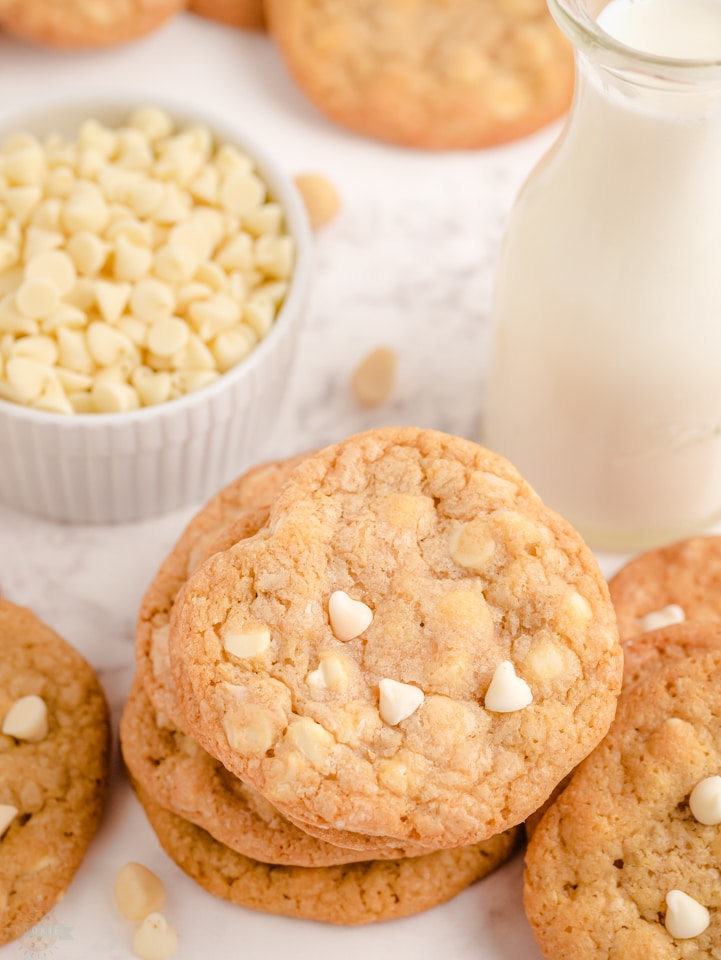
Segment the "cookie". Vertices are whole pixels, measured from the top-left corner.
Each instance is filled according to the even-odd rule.
[[[262,0],[190,0],[189,11],[204,17],[224,24],[243,29],[263,30],[265,24]]]
[[[621,677],[622,657],[606,585],[588,548],[568,523],[546,508],[509,462],[467,440],[413,428],[392,428],[360,434],[310,457],[297,467],[273,503],[266,529],[200,565],[176,602],[168,646],[184,730],[294,822],[443,848],[478,842],[524,820],[604,735],[612,718]]]
[[[636,636],[624,644],[624,663],[623,688],[627,689],[656,671],[667,667],[676,662],[682,662],[690,656],[721,649],[721,624],[682,623]],[[545,812],[568,784],[570,778],[558,785],[546,803],[525,821],[526,836],[531,837]]]
[[[679,659],[628,688],[619,701],[617,716],[607,737],[575,773],[570,784],[539,824],[527,851],[524,898],[526,911],[544,955],[555,960],[624,960],[638,957],[671,960],[713,957],[721,939],[721,888],[718,883],[719,827],[699,822],[690,806],[690,796],[698,784],[721,773],[721,694],[717,681],[721,665],[721,650]],[[693,922],[709,910],[708,925]]]
[[[155,710],[179,726],[170,676],[167,647],[170,616],[175,598],[189,575],[201,561],[206,559],[217,549],[224,549],[246,536],[253,536],[265,522],[270,504],[291,472],[305,458],[305,454],[282,461],[276,461],[260,465],[248,471],[216,494],[190,522],[170,554],[163,563],[144,596],[138,616],[135,645],[137,672]],[[235,524],[231,539],[216,546],[215,542],[231,524]]]
[[[0,945],[12,941],[37,923],[63,897],[99,824],[106,795],[109,770],[110,724],[105,698],[93,671],[81,655],[29,611],[0,598],[0,639],[3,654],[0,666],[0,724],[0,744]]]
[[[186,6],[188,0],[51,0],[0,0],[0,24],[5,31],[27,40],[60,48],[85,48],[109,46],[133,40],[149,33]]]
[[[572,97],[574,71],[572,47],[554,23],[543,0],[392,0],[348,0],[341,4],[328,0],[266,0],[265,9],[269,28],[294,79],[317,107],[333,120],[364,135],[408,146],[440,149],[475,148],[499,144],[528,134],[566,112]]]
[[[669,611],[669,623],[675,613],[677,619],[708,622],[721,622],[721,537],[694,537],[640,554],[619,570],[609,583],[612,600],[616,609],[620,636],[624,640],[651,629],[645,618],[656,613],[663,615],[668,607],[679,608]]]
[[[190,739],[167,723],[160,727],[146,695],[136,677],[124,710],[120,731],[123,756],[132,779],[137,782],[150,800],[204,829],[216,840],[244,856],[267,863],[314,867],[357,862],[369,858],[354,850],[345,850],[309,836],[285,819],[262,797],[231,774]]]
[[[433,853],[423,857],[392,861],[369,861],[341,866],[314,867],[272,866],[246,857],[217,842],[206,832],[153,802],[136,786],[138,796],[163,848],[176,864],[209,893],[247,908],[268,913],[345,925],[359,925],[413,915],[445,902],[504,863],[513,851],[516,837],[514,830],[475,846]]]

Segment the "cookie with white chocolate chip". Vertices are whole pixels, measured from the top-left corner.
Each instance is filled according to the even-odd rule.
[[[721,622],[721,537],[706,536],[690,538],[644,552],[629,562],[610,579],[609,588],[617,615],[620,636],[623,641],[640,633],[674,623],[686,621]]]
[[[320,110],[343,125],[369,136],[409,146],[440,149],[475,148],[498,144],[526,135],[563,113],[569,107],[573,86],[573,57],[570,45],[551,18],[544,0],[453,0],[369,0],[338,3],[327,0],[265,0],[265,11],[269,27],[295,80]]]
[[[515,845],[516,831],[512,830],[477,845],[432,853],[422,857],[389,861],[373,861],[325,867],[272,866],[244,856],[219,843],[203,830],[154,803],[136,784],[136,792],[164,850],[184,871],[209,893],[247,908],[267,913],[345,925],[357,925],[400,918],[419,913],[447,901],[472,883],[486,876],[509,857]]]
[[[170,674],[167,647],[170,618],[177,594],[196,566],[219,550],[225,549],[246,536],[253,536],[265,523],[270,505],[288,476],[307,454],[302,454],[283,461],[274,461],[256,466],[226,486],[209,501],[190,522],[155,576],[142,601],[136,629],[135,652],[138,676],[155,710],[178,725],[179,720]]]
[[[204,829],[216,840],[245,856],[268,863],[312,867],[358,862],[369,858],[369,852],[343,848],[311,836],[285,818],[255,791],[230,773],[191,739],[176,729],[167,718],[159,719],[136,677],[124,710],[120,731],[123,756],[131,777],[152,801]],[[396,859],[405,855],[418,855],[429,851],[408,845],[404,848],[397,846],[387,852],[379,847],[372,852],[373,859]]]
[[[577,771],[568,786],[537,827],[527,852],[524,901],[527,913],[544,955],[555,960],[623,960],[652,957],[656,960],[699,960],[713,956],[721,936],[721,889],[718,884],[719,824],[721,820],[721,703],[717,679],[721,668],[721,649],[674,660],[631,686],[620,697],[617,714],[609,734]]]
[[[298,466],[271,506],[268,524],[260,534],[212,557],[191,576],[177,602],[168,645],[185,729],[229,770],[244,779],[294,822],[441,847],[479,842],[523,820],[600,740],[610,724],[621,679],[621,651],[605,583],[589,550],[571,527],[541,501],[508,461],[464,439],[413,428],[388,428],[354,436],[311,457]],[[486,702],[491,687],[500,694]]]
[[[0,680],[0,945],[17,938],[39,921],[63,897],[98,826],[105,799],[109,770],[110,724],[105,698],[93,671],[81,655],[29,611],[0,598],[0,639],[3,653]]]

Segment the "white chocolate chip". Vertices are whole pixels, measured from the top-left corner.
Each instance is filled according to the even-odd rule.
[[[107,324],[114,324],[121,317],[129,301],[132,288],[129,283],[116,283],[104,280],[96,280],[94,285],[95,297],[99,312]]]
[[[178,935],[162,914],[155,912],[148,915],[135,931],[132,942],[135,954],[142,960],[168,960],[178,952]]]
[[[265,185],[256,175],[239,172],[231,172],[222,182],[219,193],[220,203],[228,212],[242,216],[257,207],[263,202],[266,192]]]
[[[97,321],[90,324],[87,329],[87,345],[91,355],[97,364],[102,367],[114,366],[125,356],[132,356],[136,353],[136,349],[130,339],[120,330],[104,322]]]
[[[151,141],[159,140],[168,136],[173,132],[173,122],[168,113],[156,107],[146,106],[134,109],[128,117],[128,125],[139,130]]]
[[[391,726],[396,725],[411,716],[422,704],[425,696],[422,690],[417,686],[385,678],[379,682],[379,712],[383,721]]]
[[[56,249],[64,244],[64,238],[62,234],[56,231],[49,231],[39,227],[31,226],[26,229],[23,257],[26,264],[30,262],[39,254]],[[0,269],[3,269],[2,265],[1,248],[0,246]]]
[[[698,936],[706,930],[710,922],[710,916],[707,908],[682,891],[676,889],[668,892],[666,896],[666,909],[665,925],[670,935],[675,939],[690,939]]]
[[[15,296],[15,302],[19,311],[28,318],[37,319],[48,317],[60,306],[60,296],[57,286],[50,280],[46,278],[36,278],[27,280],[21,285]]]
[[[488,530],[485,521],[481,518],[465,524],[455,530],[450,539],[450,553],[454,562],[465,569],[478,570],[483,570],[493,557],[496,545]]]
[[[373,619],[373,612],[364,602],[354,600],[342,590],[333,591],[329,599],[328,610],[331,629],[338,640],[345,641],[352,640],[364,632],[370,625]]]
[[[705,825],[716,825],[721,823],[721,776],[710,776],[700,781],[691,792],[689,799],[689,805],[692,813],[696,820]]]
[[[49,250],[36,256],[27,263],[25,270],[25,280],[45,278],[53,283],[62,297],[73,288],[76,278],[76,271],[73,261],[67,253],[59,250]]]
[[[287,739],[294,746],[313,764],[318,767],[322,766],[327,759],[330,751],[335,743],[333,736],[320,724],[308,717],[302,717],[290,724],[287,733]]]
[[[659,610],[650,612],[642,617],[640,621],[640,628],[641,632],[647,632],[663,628],[672,625],[681,623],[685,621],[685,612],[682,607],[676,604],[671,604]]]
[[[166,284],[158,280],[147,278],[139,282],[133,290],[130,300],[130,306],[132,314],[139,319],[147,323],[154,323],[172,316],[175,305],[175,300],[172,289]]]
[[[139,405],[138,394],[131,385],[96,380],[91,391],[92,402],[96,411],[100,413],[114,413],[125,412],[136,409]]]
[[[530,688],[526,681],[516,675],[515,669],[511,661],[502,661],[495,671],[485,697],[485,706],[487,710],[499,713],[513,712],[529,706],[534,699]]]
[[[58,360],[58,348],[57,343],[52,337],[41,335],[33,335],[24,337],[13,342],[11,349],[11,356],[25,356],[52,367]]]
[[[113,272],[115,279],[123,281],[137,281],[146,276],[149,272],[153,264],[153,251],[146,245],[144,246],[128,238],[123,232],[116,236],[114,249]]]
[[[17,395],[19,402],[30,403],[41,395],[47,384],[54,376],[53,367],[30,357],[14,356],[6,362],[6,379]]]
[[[15,806],[8,804],[0,804],[0,838],[3,836],[19,812]]]
[[[348,684],[348,673],[344,659],[336,654],[326,654],[321,657],[319,667],[307,675],[306,680],[308,684],[314,691],[331,690],[335,691],[343,689]]]
[[[41,741],[46,737],[48,730],[47,707],[43,699],[36,695],[29,695],[19,699],[11,706],[4,719],[2,727],[2,733],[20,740],[36,743]]]
[[[221,332],[213,341],[210,348],[217,365],[218,370],[223,373],[235,366],[250,353],[257,341],[257,335],[246,325],[241,325]]]
[[[162,357],[171,357],[183,348],[188,341],[189,329],[186,323],[178,317],[170,316],[157,321],[150,326],[147,336],[147,347],[156,355]]]
[[[295,177],[295,184],[304,202],[312,228],[317,229],[329,222],[336,216],[340,207],[340,199],[336,190],[332,183],[324,177],[317,175],[308,174]]]
[[[116,904],[122,916],[126,919],[133,921],[143,921],[149,914],[159,912],[165,901],[166,895],[164,885],[157,875],[143,865],[135,862],[129,862],[123,866],[117,875],[114,887],[114,895]]]
[[[159,278],[169,283],[180,284],[191,280],[199,265],[199,257],[195,250],[186,244],[178,243],[166,243],[155,252],[153,269]]]
[[[26,187],[17,187],[6,190],[3,199],[5,207],[9,211],[19,224],[24,224],[28,219],[38,205],[42,197],[42,192],[37,186],[28,186]]]
[[[68,198],[62,210],[62,222],[66,230],[70,233],[89,232],[98,234],[102,232],[108,222],[109,216],[108,206],[98,187],[91,188],[89,184],[82,189],[76,188]]]
[[[108,245],[99,237],[91,233],[83,232],[76,234],[68,240],[67,247],[68,253],[72,258],[78,273],[85,276],[93,277],[97,275],[105,264],[109,249]]]
[[[270,647],[271,635],[269,627],[264,623],[251,622],[241,626],[240,629],[226,625],[221,630],[221,638],[226,651],[239,658],[251,658],[259,655]]]

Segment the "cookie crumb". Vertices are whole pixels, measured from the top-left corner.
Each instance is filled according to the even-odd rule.
[[[380,406],[388,400],[394,388],[397,362],[397,355],[395,349],[388,347],[379,347],[372,351],[363,358],[353,373],[350,384],[351,390],[357,402],[362,406],[370,408]]]
[[[162,881],[148,868],[138,862],[129,862],[122,867],[117,875],[114,888],[115,903],[123,917],[132,921],[143,921],[151,914],[157,913],[165,903],[166,893]]]
[[[325,225],[335,218],[340,208],[340,198],[333,184],[323,176],[312,174],[304,174],[295,177],[295,185],[300,193],[306,208],[312,228],[317,229]]]

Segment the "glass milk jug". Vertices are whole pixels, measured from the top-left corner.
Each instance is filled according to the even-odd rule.
[[[548,504],[566,516],[596,547],[625,548],[649,545],[693,532],[721,518],[721,0],[613,0],[603,12],[604,0],[548,0],[554,17],[576,47],[577,79],[573,108],[559,140],[531,175],[518,198],[507,229],[497,276],[484,443],[511,459]],[[649,52],[638,52],[609,33]]]

